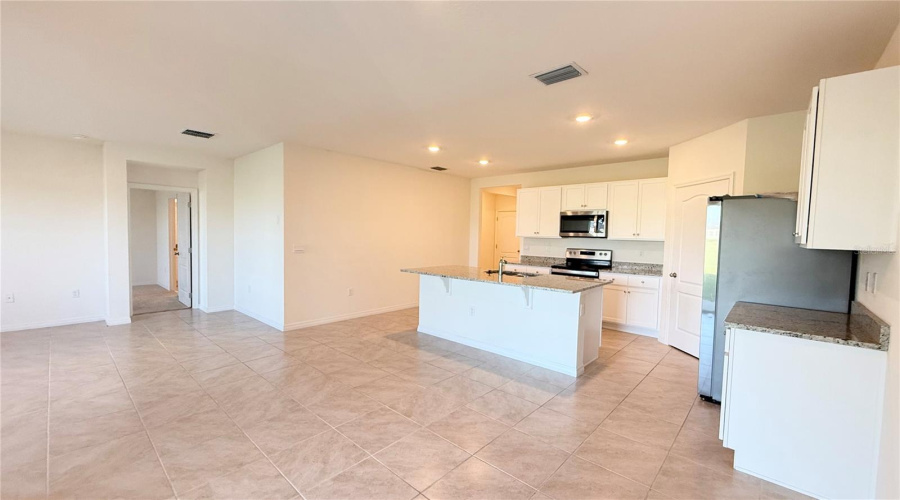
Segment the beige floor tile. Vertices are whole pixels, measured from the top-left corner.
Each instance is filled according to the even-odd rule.
[[[543,407],[582,421],[595,425],[600,424],[613,410],[618,405],[618,401],[599,400],[580,394],[576,394],[573,389],[567,389],[556,396],[545,404]]]
[[[29,466],[35,462],[46,461],[47,457],[47,444],[48,418],[46,410],[17,414],[3,414],[0,418],[0,465],[9,470]]]
[[[443,396],[440,391],[432,387],[425,390],[392,402],[387,405],[402,415],[403,415],[421,425],[427,426],[433,422],[442,418],[451,413],[462,405],[462,401],[449,399]]]
[[[272,461],[301,493],[308,491],[313,487],[345,470],[366,458],[367,454],[350,440],[334,431],[328,431],[308,439],[270,457]]]
[[[463,373],[466,377],[493,388],[497,388],[513,380],[513,375],[508,376],[500,373],[500,370],[486,366],[477,366]]]
[[[505,392],[495,390],[467,404],[467,407],[510,426],[514,425],[537,409],[540,406]]]
[[[535,490],[523,483],[474,457],[468,460],[442,478],[424,492],[429,500],[462,500],[467,499],[490,500],[510,500],[529,499],[534,495]]]
[[[570,455],[533,437],[513,429],[502,435],[480,450],[476,455],[480,459],[496,467],[533,487],[537,488],[558,469]]]
[[[148,428],[155,427],[194,413],[217,408],[216,402],[203,391],[193,391],[163,399],[146,403],[135,402],[139,413],[144,423]]]
[[[585,371],[585,376],[594,376],[612,371],[627,371],[636,373],[642,375],[648,375],[657,364],[649,362],[627,357],[618,353],[606,360],[595,363],[591,365],[590,369]]]
[[[361,416],[338,427],[338,431],[369,453],[376,453],[381,450],[421,428],[418,424],[387,407],[383,407],[379,409]]]
[[[173,496],[173,490],[145,433],[137,433],[92,447],[80,449],[55,458],[50,462],[49,481],[49,498],[124,498],[165,499]]]
[[[239,364],[239,360],[230,354],[226,353],[219,353],[211,356],[182,363],[183,368],[190,373],[203,372],[232,365]]]
[[[300,409],[301,405],[261,378],[251,378],[229,384],[217,386],[209,389],[210,394],[214,397],[221,408],[240,426],[248,426],[286,413],[290,413]]]
[[[250,463],[264,457],[247,437],[238,432],[217,437],[192,446],[184,446],[177,448],[177,452],[171,453],[166,453],[160,450],[160,457],[175,490],[178,494],[185,493],[201,486],[213,479],[233,472]]]
[[[673,499],[687,499],[710,500],[727,498],[732,499],[751,499],[758,498],[760,491],[760,481],[754,477],[734,471],[730,474],[723,474],[673,454],[669,453],[651,488]]]
[[[697,358],[689,355],[676,349],[671,349],[659,363],[660,365],[677,367],[686,370],[690,372],[697,373],[699,363]]]
[[[566,461],[541,488],[541,492],[557,500],[607,499],[611,500],[644,499],[649,489],[642,485],[615,474],[603,468],[573,456]]]
[[[0,498],[8,500],[47,498],[47,460],[42,460],[17,468],[12,468],[0,464]]]
[[[243,430],[252,441],[265,453],[269,455],[276,453],[304,440],[330,429],[327,424],[310,411],[298,406],[278,413],[262,421],[250,421],[242,426]]]
[[[262,374],[292,366],[298,365],[303,362],[298,358],[293,356],[289,353],[283,352],[244,362],[244,364],[257,373]]]
[[[423,361],[406,356],[399,353],[395,353],[392,355],[386,355],[370,361],[369,364],[377,368],[396,374],[417,368],[418,367],[427,364]]]
[[[424,388],[407,380],[392,375],[356,387],[356,390],[360,391],[368,396],[385,404],[391,404],[401,399],[426,392]]]
[[[696,369],[692,370],[680,368],[674,366],[658,364],[654,368],[649,374],[649,376],[675,382],[695,389],[697,388],[698,372]]]
[[[518,430],[569,453],[574,452],[581,444],[597,428],[596,424],[580,421],[549,409],[539,408],[517,424],[514,428]]]
[[[237,363],[205,371],[197,372],[192,374],[195,380],[205,389],[216,386],[235,382],[250,377],[259,377],[256,373],[242,363]]]
[[[62,455],[82,448],[94,446],[122,437],[139,432],[143,434],[144,428],[137,412],[132,408],[116,413],[111,413],[86,420],[72,421],[51,416],[49,435],[50,443],[49,449],[51,457]]]
[[[382,407],[381,403],[353,389],[348,387],[341,390],[334,391],[317,403],[307,408],[332,426],[338,426],[351,420]]]
[[[481,361],[468,357],[462,354],[450,352],[429,361],[429,364],[456,374],[460,374],[474,367],[481,365]]]
[[[581,458],[603,467],[627,478],[650,487],[667,454],[667,450],[636,442],[599,428],[578,449],[575,454]]]
[[[638,442],[654,446],[663,449],[669,449],[677,436],[680,429],[678,425],[654,418],[646,414],[620,406],[614,410],[599,427]]]
[[[343,391],[349,387],[332,377],[316,372],[316,374],[311,373],[303,380],[293,380],[280,386],[282,391],[303,405],[310,406],[315,404],[323,400],[330,395],[334,393]]]
[[[375,458],[385,465],[401,478],[419,491],[423,491],[440,478],[470,457],[470,454],[455,446],[427,429],[422,429],[393,444],[375,455]]]
[[[541,367],[535,367],[522,374],[522,377],[526,377],[550,384],[562,389],[566,388],[575,382],[576,378],[571,376],[567,375]]]
[[[648,376],[639,386],[634,389],[622,403],[623,407],[643,412],[662,420],[679,425],[683,423],[692,406],[696,393],[691,391],[687,391],[684,386]]]
[[[335,372],[330,374],[331,377],[351,387],[357,387],[390,375],[390,373],[371,366],[364,363],[357,363],[356,366]]]
[[[271,465],[267,459],[261,459],[242,467],[228,474],[210,480],[201,486],[179,496],[179,498],[187,500],[208,500],[229,498],[234,499],[256,499],[287,500],[300,497],[298,493],[276,468]]]
[[[766,481],[761,481],[759,500],[811,500],[812,497],[803,494]]]
[[[719,430],[720,414],[721,406],[714,403],[703,401],[698,396],[684,423],[683,428],[718,438]]]
[[[373,499],[386,500],[408,500],[416,496],[418,492],[374,459],[367,459],[345,471],[313,488],[306,493],[306,498],[313,500]]]
[[[398,372],[397,376],[401,378],[412,382],[422,386],[430,386],[454,376],[453,373],[429,364],[423,364],[411,369]]]
[[[240,435],[240,430],[220,408],[213,408],[208,410],[191,414],[169,422],[163,425],[149,428],[148,433],[161,456],[176,455],[202,443],[219,437]]]
[[[467,403],[480,397],[494,389],[489,386],[463,376],[458,375],[435,384],[433,387],[439,390],[441,395],[449,399],[461,401]]]
[[[724,474],[729,474],[733,472],[734,451],[724,447],[718,437],[707,433],[700,433],[682,428],[670,451],[671,454],[676,454],[682,457],[716,470]]]
[[[632,390],[629,386],[598,376],[594,377],[584,377],[580,378],[567,390],[571,390],[576,395],[589,397],[605,403],[614,407],[623,401]]]
[[[498,390],[508,393],[541,406],[552,398],[562,390],[554,385],[534,379],[523,377],[519,380],[513,380],[499,387]]]
[[[428,426],[430,430],[470,453],[475,453],[483,447],[508,430],[508,426],[468,408],[463,407]]]
[[[263,358],[282,354],[284,352],[277,348],[268,344],[263,345],[258,345],[230,351],[232,355],[242,362],[247,362]]]

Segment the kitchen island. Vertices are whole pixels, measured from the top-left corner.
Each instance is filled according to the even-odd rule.
[[[612,281],[553,275],[524,276],[488,274],[486,269],[464,266],[437,266],[424,268],[404,269],[400,271],[420,275],[419,302],[419,331],[428,334],[512,358],[572,376],[581,375],[585,366],[597,358],[602,326],[603,286]]]

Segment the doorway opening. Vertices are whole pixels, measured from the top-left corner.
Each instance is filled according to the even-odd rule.
[[[195,196],[191,189],[130,185],[129,192],[129,248],[131,283],[132,315],[172,311],[192,308],[195,302],[194,283],[196,224],[192,201]]]
[[[516,235],[516,192],[520,186],[516,185],[485,188],[481,189],[481,226],[479,240],[478,266],[485,268],[496,268],[500,259],[503,258],[510,262],[520,262],[520,240]]]

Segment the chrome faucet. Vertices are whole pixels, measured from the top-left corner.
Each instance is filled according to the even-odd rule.
[[[501,282],[504,271],[505,264],[509,264],[508,263],[506,259],[501,257],[499,261],[498,270],[498,277]]]

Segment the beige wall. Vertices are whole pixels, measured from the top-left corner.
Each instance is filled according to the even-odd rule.
[[[481,218],[481,189],[501,186],[518,185],[522,188],[598,182],[603,182],[646,178],[667,177],[667,158],[653,159],[553,170],[530,172],[472,179],[470,189],[469,247],[468,254],[469,265],[479,265],[480,247],[479,241],[482,236]],[[521,248],[522,255],[536,255],[557,256],[564,255],[564,250],[571,240],[554,240],[556,245],[545,240],[525,238]],[[608,242],[604,239],[606,249],[612,244],[620,244],[618,250],[625,253],[632,248],[652,246],[661,252],[662,242]],[[583,240],[577,240],[583,244]]]
[[[258,319],[276,328],[282,328],[284,324],[284,205],[285,197],[284,148],[281,143],[236,159],[234,163],[234,268],[235,284],[234,291],[235,309]]]
[[[745,120],[669,148],[668,174],[670,189],[681,184],[724,175],[734,175],[735,194],[743,193],[744,167],[746,159],[748,121]]]
[[[3,244],[0,248],[0,291],[15,294],[15,303],[0,302],[0,328],[5,331],[101,320],[105,315],[106,296],[105,279],[105,258],[103,250],[103,177],[100,146],[91,143],[21,134],[2,131],[0,157],[0,240]],[[72,298],[72,290],[80,289],[80,298]]]
[[[131,281],[133,286],[155,284],[157,279],[157,243],[156,195],[154,191],[139,189],[130,189],[129,206],[129,237],[131,268]]]
[[[865,305],[877,315],[892,326],[892,341],[889,349],[884,411],[877,485],[877,497],[882,498],[900,498],[900,339],[897,335],[900,328],[900,253],[888,254],[861,254],[858,263],[857,300]],[[900,26],[898,26],[875,68],[900,65]],[[878,273],[876,294],[864,291],[864,281],[867,273]],[[900,199],[900,187],[899,185],[897,199]],[[900,227],[898,227],[898,239],[900,239]]]
[[[772,192],[794,192],[798,190],[803,136],[807,111],[794,112],[749,119],[747,125],[747,137],[744,173],[744,193],[749,194]]]
[[[481,191],[481,214],[480,219],[481,223],[479,239],[479,244],[478,267],[490,267],[493,260],[493,244],[496,225],[495,222],[498,195],[485,191]]]
[[[418,276],[399,272],[400,268],[466,263],[469,211],[469,179],[293,144],[285,144],[285,328],[294,328],[412,306],[418,303]],[[303,253],[293,253],[294,246],[302,247]]]

